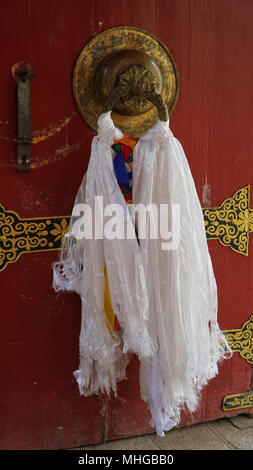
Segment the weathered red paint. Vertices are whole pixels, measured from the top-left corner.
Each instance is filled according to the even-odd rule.
[[[87,166],[93,132],[82,120],[75,106],[71,84],[74,64],[83,46],[97,33],[112,26],[130,25],[146,29],[167,45],[179,67],[180,95],[171,119],[172,130],[182,143],[187,154],[200,199],[204,185],[208,185],[208,199],[212,206],[217,206],[238,189],[252,182],[252,112],[253,106],[252,89],[253,65],[251,59],[253,48],[253,3],[249,0],[133,0],[77,0],[73,3],[67,0],[21,1],[1,1],[0,11],[1,19],[0,41],[1,47],[0,89],[0,154],[1,170],[0,203],[18,213],[22,218],[70,214],[77,189]],[[52,279],[51,262],[57,257],[55,252],[24,255],[1,273],[1,331],[0,448],[26,449],[68,447],[149,432],[149,414],[139,395],[138,362],[134,357],[128,368],[128,379],[119,385],[118,398],[95,397],[81,398],[72,373],[78,366],[78,339],[80,324],[80,302],[76,295],[55,294],[51,287]],[[219,290],[219,322],[222,329],[240,328],[253,312],[253,268],[252,264],[253,242],[251,238],[248,258],[240,255],[214,241],[210,241],[209,245]],[[183,415],[182,424],[204,421],[240,412],[221,412],[223,396],[250,390],[253,369],[236,352],[232,359],[222,364],[219,375],[204,389],[200,406],[194,417]],[[31,84],[32,129],[34,140],[32,147],[32,169],[28,175],[16,172],[16,86],[11,73],[12,65],[24,60],[29,63],[38,76]]]

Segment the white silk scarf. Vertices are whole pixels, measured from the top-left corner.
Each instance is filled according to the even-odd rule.
[[[93,215],[99,209],[96,196],[102,197],[103,209],[109,204],[118,204],[121,208],[117,223],[125,228],[130,226],[138,234],[138,222],[133,218],[120,189],[114,172],[113,161],[115,154],[112,148],[115,139],[119,139],[124,135],[114,126],[110,111],[101,115],[98,121],[98,134],[93,138],[89,166],[76,196],[68,233],[65,235],[59,261],[53,264],[54,276],[53,285],[55,290],[68,290],[78,292],[82,301],[82,310],[80,340],[80,368],[74,372],[81,394],[86,396],[105,391],[109,394],[111,389],[116,393],[117,383],[126,377],[125,370],[132,352],[140,359],[140,385],[141,397],[148,403],[151,414],[151,424],[160,436],[180,422],[180,412],[185,405],[192,413],[198,407],[201,388],[218,373],[218,362],[232,353],[217,323],[217,287],[207,244],[202,210],[187,160],[181,145],[171,132],[168,122],[159,121],[140,138],[134,149],[133,158],[132,203],[141,204],[168,205],[168,222],[172,223],[173,206],[180,208],[179,238],[174,249],[161,249],[162,237],[154,238],[107,238],[102,231],[108,217],[103,218],[101,238],[76,237],[74,231],[80,218],[77,208],[82,204],[88,204]],[[104,303],[105,275],[105,265],[107,270],[112,306],[121,326],[121,331],[110,331],[106,319]]]

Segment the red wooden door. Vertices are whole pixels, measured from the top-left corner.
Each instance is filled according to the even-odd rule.
[[[219,290],[219,323],[222,329],[230,330],[230,340],[236,353],[221,365],[219,374],[204,390],[199,408],[193,417],[182,415],[182,425],[253,411],[252,372],[252,351],[253,277],[252,248],[253,213],[248,188],[242,193],[235,192],[252,184],[252,108],[253,3],[249,0],[88,0],[39,0],[3,1],[0,6],[1,26],[0,34],[1,54],[0,81],[0,153],[1,173],[0,200],[1,326],[0,447],[8,449],[64,448],[149,432],[149,414],[139,395],[138,362],[134,356],[128,368],[128,379],[119,385],[117,399],[103,396],[80,397],[72,372],[78,368],[78,341],[80,325],[80,299],[74,294],[57,294],[53,291],[51,263],[58,257],[52,241],[45,247],[39,245],[45,231],[50,232],[51,240],[60,239],[66,225],[65,217],[70,215],[76,192],[88,163],[91,140],[94,133],[81,118],[76,108],[72,91],[72,73],[75,62],[83,46],[97,33],[112,26],[129,25],[148,30],[166,45],[174,57],[179,71],[180,91],[178,102],[171,118],[172,130],[184,146],[203,208],[210,207],[215,215],[213,222],[205,210],[207,230],[211,227],[209,246]],[[16,169],[16,87],[11,71],[13,65],[22,60],[27,61],[38,76],[31,82],[32,133],[32,164],[29,174],[21,174]],[[233,222],[238,231],[237,238],[229,236],[231,200],[222,213],[214,209],[237,193],[237,199]],[[32,221],[39,240],[36,250],[32,244]],[[20,233],[14,222],[21,218]]]

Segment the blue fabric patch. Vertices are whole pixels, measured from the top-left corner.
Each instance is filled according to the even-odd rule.
[[[119,151],[115,157],[113,162],[115,174],[119,185],[128,185],[129,183],[129,178],[125,164],[123,156],[122,151]]]

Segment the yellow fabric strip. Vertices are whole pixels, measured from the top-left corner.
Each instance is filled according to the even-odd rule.
[[[108,323],[108,324],[110,327],[111,331],[114,331],[115,325],[115,315],[111,304],[111,300],[109,286],[107,271],[106,266],[104,271],[105,275],[105,288],[104,299],[105,311]]]

